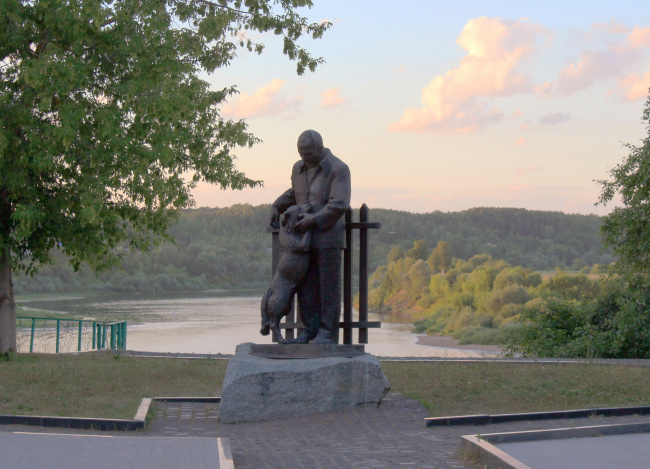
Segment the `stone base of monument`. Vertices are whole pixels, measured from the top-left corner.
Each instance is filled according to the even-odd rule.
[[[377,406],[390,388],[388,380],[382,371],[377,357],[369,354],[347,356],[331,356],[300,359],[292,358],[265,358],[253,355],[250,348],[256,344],[246,343],[237,346],[235,357],[230,360],[225,376],[219,409],[220,419],[225,423],[251,422],[366,406]]]

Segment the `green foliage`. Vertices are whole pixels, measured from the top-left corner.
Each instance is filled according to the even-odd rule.
[[[647,313],[650,307],[650,290],[633,289],[621,279],[610,279],[597,298],[550,300],[529,308],[522,316],[522,321],[509,341],[508,347],[512,352],[521,353],[525,356],[542,357],[599,358],[647,358],[650,354],[650,317]]]
[[[271,236],[264,230],[268,220],[269,206],[237,205],[227,208],[185,210],[181,212],[178,224],[169,229],[169,235],[175,239],[175,243],[155,246],[148,252],[132,252],[122,260],[121,266],[97,275],[84,266],[76,274],[61,253],[55,253],[55,264],[44,266],[34,277],[19,275],[15,277],[15,288],[18,293],[52,293],[76,292],[88,290],[124,292],[191,291],[215,288],[261,288],[268,285],[271,274]],[[127,246],[122,246],[123,253],[128,252]]]
[[[610,171],[612,180],[608,181],[604,180],[599,181],[602,187],[599,203],[606,204],[619,195],[622,205],[617,205],[609,215],[605,217],[601,230],[606,244],[613,246],[618,258],[616,265],[617,273],[634,276],[638,275],[647,278],[650,272],[650,98],[645,105],[642,121],[647,125],[648,135],[643,139],[641,147],[630,144],[625,145],[630,152],[626,159]]]
[[[431,278],[431,273],[429,267],[422,259],[418,259],[410,268],[408,272],[408,287],[409,293],[412,299],[416,300],[422,296],[425,292],[425,288],[429,285]]]
[[[413,248],[406,252],[406,255],[416,260],[423,260],[427,258],[428,248],[424,240],[419,240],[414,242]]]
[[[389,253],[387,257],[389,263],[391,262],[395,262],[405,256],[404,250],[399,246],[394,246]]]
[[[589,266],[594,264],[609,265],[613,260],[610,249],[603,251],[599,230],[602,223],[601,217],[594,215],[582,215],[509,208],[489,208],[483,207],[457,212],[436,212],[416,214],[393,210],[371,209],[371,219],[381,222],[383,229],[370,232],[371,248],[376,251],[370,255],[370,266],[372,270],[385,263],[387,255],[393,247],[398,246],[407,251],[413,247],[415,241],[423,240],[430,250],[443,240],[447,243],[454,257],[467,260],[478,255],[474,262],[485,261],[485,257],[490,256],[495,259],[502,259],[512,265],[525,267],[540,271],[552,270],[558,267],[569,268],[575,259],[582,258]]]
[[[261,54],[263,46],[246,38],[245,33],[282,36],[285,54],[297,63],[297,73],[315,69],[322,60],[312,57],[295,42],[304,35],[320,38],[330,23],[310,23],[296,12],[298,8],[311,5],[311,0],[224,0],[219,2],[180,0],[144,1],[4,0],[0,25],[0,258],[3,290],[0,294],[1,319],[11,318],[14,307],[9,270],[32,273],[51,261],[54,250],[61,251],[77,271],[84,262],[97,271],[105,271],[122,260],[124,245],[141,252],[169,237],[168,229],[178,218],[180,210],[194,205],[190,191],[201,181],[237,189],[261,185],[235,169],[233,148],[253,146],[258,140],[248,132],[245,122],[223,119],[219,107],[237,91],[234,85],[215,90],[201,76],[229,65],[241,47]],[[2,320],[0,328],[0,351],[16,349],[12,321]]]
[[[243,121],[235,122],[221,118],[219,106],[237,91],[232,86],[214,91],[199,75],[229,65],[240,46],[260,53],[264,47],[244,38],[243,31],[270,33],[284,37],[284,53],[297,62],[298,74],[320,63],[295,43],[303,34],[319,38],[330,24],[309,24],[295,9],[312,4],[309,0],[226,2],[193,2],[180,0],[112,2],[30,1],[9,0],[3,3],[3,20],[0,24],[0,130],[0,252],[12,252],[13,268],[31,272],[48,261],[55,246],[67,255],[76,270],[84,260],[100,271],[113,265],[123,256],[118,247],[124,243],[142,251],[167,235],[167,229],[177,218],[179,209],[193,205],[190,191],[200,180],[237,189],[261,184],[234,169],[232,149],[257,143]]]
[[[59,251],[54,252],[54,264],[43,266],[35,277],[15,276],[14,281],[18,293],[78,292],[86,290],[126,292],[148,292],[166,290],[200,290],[208,288],[265,288],[270,278],[270,259],[271,237],[265,230],[268,217],[268,206],[236,205],[228,208],[206,208],[182,210],[177,224],[169,228],[168,233],[177,242],[152,247],[149,252],[141,251],[129,252],[127,246],[121,245],[117,249],[123,257],[121,265],[97,276],[84,265],[77,274],[68,264],[65,256]],[[377,310],[392,311],[394,305],[383,305],[384,301],[392,301],[402,288],[404,278],[412,264],[412,257],[392,266],[397,261],[404,258],[406,249],[400,245],[387,245],[384,237],[394,221],[393,215],[413,219],[416,225],[420,215],[376,209],[372,209],[370,219],[380,221],[384,228],[370,231],[370,267],[376,270],[370,278],[370,301]],[[424,289],[417,301],[420,311],[429,311],[438,299],[454,286],[457,278],[467,273],[472,281],[466,286],[482,306],[487,299],[480,294],[488,290],[489,279],[509,268],[524,277],[524,288],[541,284],[541,275],[523,267],[509,267],[505,261],[492,259],[489,254],[476,254],[468,260],[453,259],[453,267],[443,275],[432,275],[428,292]],[[583,226],[584,217],[559,214],[551,214],[568,218],[567,225],[577,222],[580,229],[591,230],[593,237],[597,239],[599,225]],[[526,215],[547,217],[549,213],[524,211]],[[457,228],[463,232],[471,232],[471,224]],[[549,291],[543,289],[531,295],[550,295]],[[494,209],[494,217],[500,218],[499,212],[506,209]],[[593,266],[593,273],[599,273],[603,267]],[[394,234],[385,239],[395,238]]]
[[[451,267],[452,261],[452,253],[447,242],[443,241],[439,241],[436,248],[432,252],[427,261],[430,267],[432,272],[442,272],[443,274]]]
[[[469,261],[454,259],[446,273],[431,273],[428,264],[419,259],[415,262],[412,257],[400,258],[393,256],[396,260],[378,268],[370,279],[369,306],[376,310],[410,315],[422,318],[415,322],[415,332],[425,332],[429,334],[450,334],[464,341],[478,341],[483,344],[495,343],[504,344],[516,329],[523,313],[545,307],[545,299],[569,300],[595,298],[600,291],[599,282],[582,274],[570,275],[561,270],[544,280],[538,272],[519,266],[513,267],[503,260],[495,259],[487,255],[473,255]]]

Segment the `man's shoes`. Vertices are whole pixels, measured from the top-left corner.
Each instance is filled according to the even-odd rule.
[[[337,344],[337,341],[334,339],[329,331],[319,330],[316,336],[316,337],[309,341],[310,344]]]
[[[282,344],[306,344],[310,343],[310,340],[314,338],[315,334],[307,332],[303,332],[297,337],[293,339],[285,339]]]

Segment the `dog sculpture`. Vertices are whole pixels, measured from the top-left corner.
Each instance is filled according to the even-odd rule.
[[[279,327],[280,320],[291,311],[293,298],[297,290],[305,280],[309,264],[309,253],[311,238],[311,231],[302,234],[295,232],[294,228],[296,223],[301,219],[301,215],[312,212],[312,207],[308,205],[295,205],[290,207],[281,215],[280,222],[279,242],[282,249],[279,261],[269,289],[263,297],[261,304],[261,335],[268,335],[272,331],[274,341],[281,344],[284,340]]]

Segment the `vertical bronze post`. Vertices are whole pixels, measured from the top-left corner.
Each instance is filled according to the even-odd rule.
[[[272,276],[274,275],[278,265],[279,261],[280,252],[279,233],[279,229],[270,229],[272,236]]]
[[[344,252],[343,293],[343,321],[348,325],[352,320],[352,230],[351,226],[352,218],[352,212],[349,206],[345,213],[346,235],[346,243]],[[343,344],[352,344],[352,328],[346,325],[343,329]]]
[[[360,209],[360,222],[361,226],[359,235],[360,245],[359,276],[359,321],[363,323],[368,321],[368,233],[363,224],[369,221],[369,210],[365,202]],[[359,344],[368,344],[368,329],[365,327],[359,327]]]

